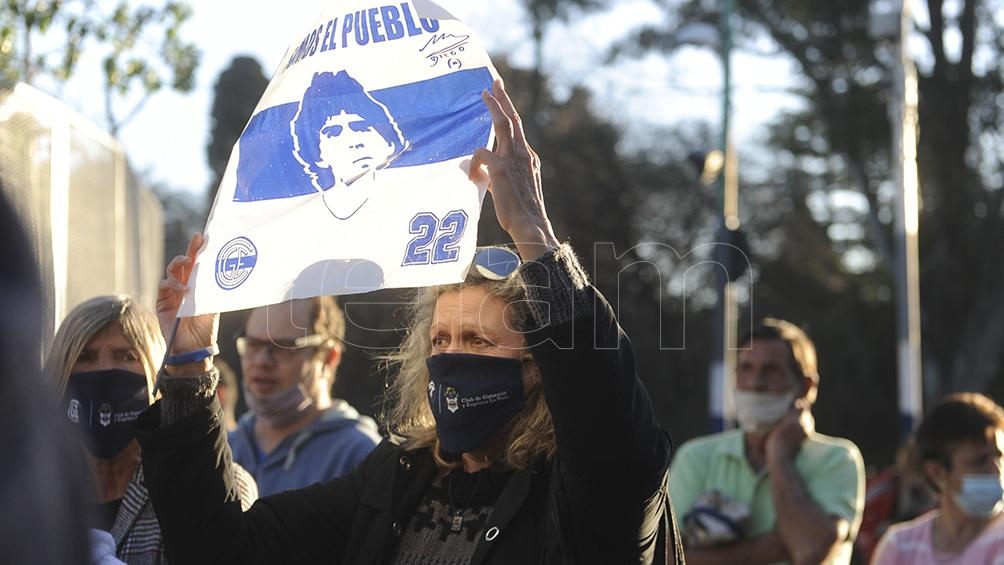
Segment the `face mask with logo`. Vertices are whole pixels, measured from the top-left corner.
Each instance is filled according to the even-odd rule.
[[[428,389],[428,398],[437,426],[437,434],[445,451],[458,454],[472,451],[480,446],[506,425],[524,407],[523,388],[523,369],[521,360],[491,356],[468,354],[438,354],[427,359],[430,381]]]
[[[295,423],[314,402],[312,397],[307,394],[303,383],[298,383],[282,391],[266,396],[258,396],[251,392],[245,384],[243,388],[247,405],[256,417],[262,418],[271,426],[277,428],[283,428]]]
[[[783,394],[777,394],[734,390],[734,397],[737,421],[743,431],[749,433],[758,433],[768,430],[782,418],[792,408],[795,397],[794,391]]]
[[[68,419],[80,429],[84,438],[84,445],[93,456],[100,459],[112,459],[122,451],[134,437],[133,423],[142,411],[149,407],[148,381],[144,375],[121,369],[108,369],[97,371],[73,373],[69,376],[64,401],[64,408]]]
[[[1004,510],[1004,483],[1000,474],[967,474],[962,477],[961,491],[951,493],[954,500],[961,510],[973,518],[992,518]]]

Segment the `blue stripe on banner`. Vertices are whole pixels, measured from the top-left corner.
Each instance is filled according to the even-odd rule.
[[[245,268],[250,268],[255,266],[257,257],[254,255],[241,255],[236,257],[232,257],[225,260],[220,270],[225,271],[234,271]]]
[[[390,163],[389,168],[414,166],[440,162],[471,154],[478,148],[486,145],[490,134],[491,118],[480,96],[483,89],[491,87],[492,76],[486,67],[460,71],[432,79],[369,92],[370,96],[385,106],[396,122],[409,148]],[[241,202],[286,198],[316,193],[315,188],[304,166],[294,155],[294,143],[290,125],[299,110],[299,101],[270,107],[256,114],[250,121],[239,141],[240,152],[234,201]]]

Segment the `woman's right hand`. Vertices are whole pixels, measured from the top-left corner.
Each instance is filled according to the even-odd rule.
[[[216,342],[219,324],[219,313],[178,318],[177,314],[183,299],[188,290],[188,284],[198,251],[203,246],[204,236],[197,232],[190,241],[186,255],[178,255],[167,265],[166,278],[160,282],[156,306],[160,327],[165,339],[169,339],[176,319],[179,324],[172,348],[167,354],[179,354],[213,346]],[[211,359],[204,364],[207,370]]]
[[[488,189],[491,193],[499,225],[511,236],[523,261],[532,261],[560,245],[546,213],[541,183],[540,160],[525,138],[520,117],[501,80],[494,81],[492,92],[483,91],[482,98],[491,115],[496,136],[496,149],[492,151],[481,147],[473,154],[469,167],[469,178],[479,184],[487,181]],[[487,173],[481,169],[482,164],[486,166]]]

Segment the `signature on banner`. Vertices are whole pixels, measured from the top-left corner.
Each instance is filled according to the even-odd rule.
[[[430,62],[430,66],[434,67],[442,60],[447,60],[446,64],[451,69],[458,69],[462,68],[462,62],[459,57],[461,53],[465,51],[465,46],[469,43],[470,36],[442,33],[433,36],[419,51],[424,53],[428,50],[432,50],[425,56]]]

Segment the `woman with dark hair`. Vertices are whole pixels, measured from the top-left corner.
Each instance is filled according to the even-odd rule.
[[[218,403],[212,394],[217,378],[209,356],[188,366],[169,367],[161,383],[166,397],[138,419],[145,468],[172,559],[189,563],[648,563],[675,560],[680,548],[669,516],[665,482],[671,446],[655,422],[649,397],[636,376],[632,349],[607,303],[591,285],[569,246],[558,243],[545,212],[537,157],[524,138],[518,115],[500,82],[482,96],[493,117],[498,143],[496,151],[477,150],[470,165],[470,178],[489,184],[499,222],[515,241],[519,256],[500,248],[479,251],[464,283],[419,290],[407,339],[391,359],[399,368],[386,423],[391,436],[350,474],[329,483],[265,497],[244,513],[228,499],[227,448],[222,435]],[[194,237],[187,256],[171,261],[158,304],[162,330],[172,328],[202,236]],[[218,317],[206,315],[180,319],[174,354],[213,350]]]

